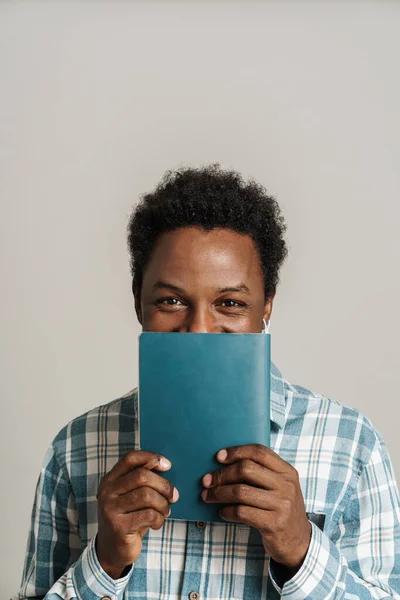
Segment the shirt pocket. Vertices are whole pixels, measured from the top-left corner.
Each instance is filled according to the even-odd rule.
[[[306,513],[309,520],[311,522],[318,526],[321,531],[324,531],[325,524],[326,518],[326,513],[322,512],[316,512],[308,511]]]

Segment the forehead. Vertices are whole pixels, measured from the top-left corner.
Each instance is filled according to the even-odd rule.
[[[177,285],[189,282],[194,283],[207,282],[211,285],[217,286],[235,283],[262,282],[262,271],[258,251],[251,237],[228,229],[215,229],[208,231],[195,227],[186,227],[165,233],[158,239],[144,274],[144,280],[170,279],[177,280],[171,282]]]

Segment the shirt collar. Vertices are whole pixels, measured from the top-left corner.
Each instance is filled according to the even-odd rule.
[[[285,385],[280,370],[271,362],[271,383],[270,406],[270,418],[279,428],[283,427],[285,420]]]

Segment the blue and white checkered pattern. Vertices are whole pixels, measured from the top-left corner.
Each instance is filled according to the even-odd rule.
[[[94,544],[97,528],[97,492],[100,480],[124,454],[138,446],[137,395],[135,391],[125,397],[95,409],[72,421],[58,434],[46,455],[37,486],[22,582],[18,600],[29,598],[96,600],[107,597],[113,600],[179,600],[196,591],[200,600],[225,600],[232,599],[257,600],[281,597],[293,600],[400,598],[400,499],[391,463],[384,442],[369,420],[357,411],[285,381],[277,369],[272,367],[271,425],[271,448],[298,470],[307,513],[325,513],[325,525],[323,531],[313,523],[311,543],[302,567],[281,589],[274,579],[273,566],[265,552],[258,531],[243,525],[218,523],[199,527],[196,523],[168,520],[161,530],[145,535],[141,556],[122,580],[112,580],[102,569],[97,558]]]

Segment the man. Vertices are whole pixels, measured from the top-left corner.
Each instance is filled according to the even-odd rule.
[[[223,503],[222,515],[227,524],[190,523],[168,519],[171,503],[179,501],[179,492],[167,478],[170,463],[167,458],[138,449],[137,392],[93,410],[69,423],[56,437],[45,458],[36,493],[20,598],[73,599],[159,599],[188,598],[192,600],[261,599],[283,596],[292,600],[336,598],[400,598],[400,501],[391,463],[383,440],[370,421],[355,410],[287,382],[273,366],[271,405],[271,449],[255,445],[221,449],[217,456],[221,466],[216,472],[203,475],[203,501]],[[155,191],[144,196],[132,216],[128,228],[136,314],[144,331],[171,332],[258,333],[270,319],[281,264],[286,256],[285,227],[278,205],[261,186],[215,165],[200,169],[186,169],[167,174]]]

